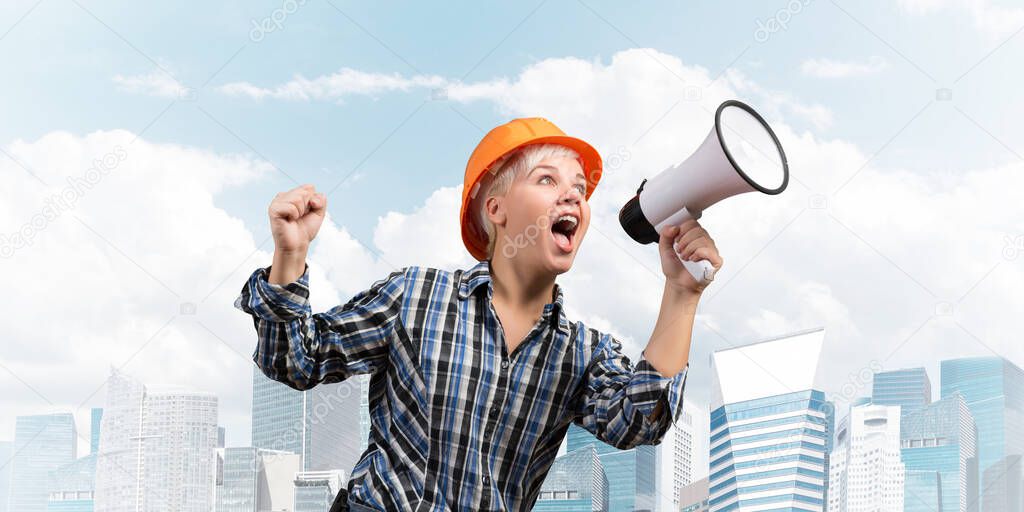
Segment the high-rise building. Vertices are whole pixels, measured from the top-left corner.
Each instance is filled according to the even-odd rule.
[[[930,382],[924,367],[893,370],[875,373],[873,379],[871,402],[875,404],[901,407],[901,415],[905,416],[927,405],[932,402]]]
[[[997,493],[984,492],[982,498],[982,506],[987,510],[1009,510],[1017,512],[1024,510],[1024,503],[1022,503],[1022,478],[1021,455],[1012,454],[1007,456],[988,467],[981,476],[981,480],[1001,491]]]
[[[324,512],[330,508],[335,498],[347,479],[347,475],[342,470],[333,470],[331,471],[305,471],[294,474],[294,501],[293,512]]]
[[[95,506],[96,512],[135,512],[141,510],[149,512],[208,512],[214,505],[218,403],[214,394],[173,390],[151,393],[138,381],[114,369],[107,383],[107,397],[101,422],[100,445],[97,456]]]
[[[830,457],[828,512],[902,512],[904,505],[904,467],[900,459],[900,407],[870,404],[851,407],[849,414],[837,429],[835,445]]]
[[[359,405],[360,423],[360,453],[365,452],[368,446],[368,441],[371,428],[371,421],[369,413],[369,403],[370,375],[359,375],[353,378],[358,379],[360,387],[360,401]]]
[[[709,481],[707,475],[705,477],[683,487],[679,493],[679,504],[677,508],[678,512],[707,512],[709,509]]]
[[[904,511],[909,512],[938,512],[944,510],[942,498],[941,476],[938,471],[912,470],[907,468],[905,475]]]
[[[260,463],[258,453],[258,449],[250,447],[234,447],[230,448],[217,449],[218,457],[221,461],[220,478],[216,485],[215,512],[253,512],[257,510]]]
[[[102,408],[92,408],[90,418],[90,454],[94,454],[98,452],[100,439],[101,422],[103,410]]]
[[[708,415],[706,407],[699,406],[688,399],[684,399],[683,409],[678,420],[668,431],[660,444],[656,446],[659,469],[657,491],[659,503],[658,510],[674,510],[678,508],[680,489],[690,484],[701,477],[707,475],[707,441]]]
[[[142,493],[138,491],[142,485],[142,426],[145,389],[142,383],[119,371],[112,371],[106,382],[107,393],[101,421],[99,449],[97,454],[94,507],[97,512],[135,512],[142,509]]]
[[[10,462],[13,455],[13,443],[9,441],[0,441],[0,461],[6,462],[0,465],[0,512],[7,512],[7,506],[9,495],[9,490],[11,470],[12,465]]]
[[[252,446],[256,448],[293,452],[302,455],[302,467],[304,471],[322,471],[340,469],[348,476],[365,448],[365,441],[362,437],[360,405],[363,379],[353,378],[337,383],[319,385],[309,390],[299,391],[267,378],[258,368],[253,367]]]
[[[608,492],[608,512],[620,512],[645,510],[652,511],[657,507],[657,477],[658,473],[656,445],[639,445],[631,449],[621,450],[596,438],[592,433],[572,423],[567,432],[567,452],[571,452],[587,446],[593,446],[604,470],[609,483]]]
[[[964,399],[959,393],[953,393],[902,418],[901,427],[901,458],[907,470],[905,489],[905,511],[965,512],[977,510],[978,479],[976,457],[977,444],[975,423]]]
[[[714,382],[710,418],[710,446],[709,507],[712,512],[775,509],[825,510],[827,497],[829,457],[834,417],[833,406],[816,386],[816,375],[825,331],[820,328],[795,333],[739,347],[713,352],[712,357]]]
[[[289,452],[266,450],[248,447],[218,449],[223,460],[222,478],[216,489],[216,512],[256,512],[286,510],[292,506],[294,501],[294,490],[293,481],[295,473],[300,472],[300,455]]]
[[[537,500],[532,510],[539,512],[587,512],[608,510],[609,482],[593,444],[588,444],[576,450],[570,451],[555,459],[542,486]]]
[[[1011,460],[1017,455],[1024,454],[1024,370],[1001,357],[976,357],[941,361],[941,394],[943,398],[955,392],[962,393],[976,425],[978,434],[978,473],[980,477],[981,503],[980,512],[1001,512],[1020,511],[1022,500],[1019,480],[1006,473],[1015,467]]]
[[[51,474],[51,480],[46,512],[94,512],[94,491],[96,460],[96,453],[91,453],[55,470]]]
[[[142,429],[145,511],[150,512],[207,512],[214,506],[214,451],[217,446],[218,401],[215,395],[207,393],[176,391],[146,393]]]
[[[72,413],[58,413],[26,416],[17,416],[15,423],[15,434],[11,467],[11,475],[7,510],[13,512],[46,512],[51,482],[49,473],[75,460],[77,436]]]

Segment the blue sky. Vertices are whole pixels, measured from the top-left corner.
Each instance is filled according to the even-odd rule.
[[[126,94],[112,86],[111,76],[159,72],[156,62],[187,86],[198,89],[196,102],[177,102],[145,130],[147,138],[230,152],[257,151],[300,182],[330,183],[351,172],[382,140],[388,140],[356,171],[363,175],[348,197],[331,205],[336,215],[350,220],[359,237],[369,236],[371,220],[396,204],[416,204],[426,190],[459,183],[466,156],[481,134],[444,104],[427,104],[389,138],[429,92],[354,97],[341,103],[278,104],[223,97],[212,88],[237,80],[268,85],[286,81],[298,73],[311,78],[347,67],[375,73],[430,74],[476,81],[508,76],[541,59],[567,56],[606,59],[618,49],[651,47],[717,72],[731,65],[754,76],[762,86],[830,107],[836,120],[823,134],[850,140],[871,151],[881,146],[933,97],[934,88],[949,86],[999,42],[983,38],[955,12],[941,12],[923,19],[900,14],[898,6],[878,2],[853,4],[812,1],[794,11],[787,26],[763,43],[754,38],[755,31],[789,4],[758,2],[650,2],[641,8],[608,2],[543,2],[481,6],[474,3],[447,3],[443,6],[307,1],[258,43],[249,38],[255,20],[263,20],[284,7],[283,2],[196,2],[182,6],[48,1],[8,2],[2,7],[5,21],[29,14],[0,41],[0,57],[11,72],[4,86],[6,118],[19,120],[0,127],[1,139],[34,138],[56,128],[83,134],[96,129],[123,128],[140,131],[164,110],[171,100]],[[947,130],[942,125],[968,123],[951,109],[935,108],[901,134],[901,144],[878,158],[901,165],[922,159],[936,163],[960,165],[1005,159],[1006,151],[981,131]],[[1013,81],[999,79],[1020,46],[1013,41],[958,83],[957,102],[999,137],[1010,137],[1004,117],[1020,110],[995,99],[1012,91]],[[859,79],[822,81],[799,74],[800,61],[819,55],[837,59],[862,59],[867,55],[881,55],[890,65],[884,74]],[[360,190],[382,190],[400,169],[422,169],[402,175],[408,186],[395,191],[394,202],[360,201]],[[265,188],[223,198],[231,212],[255,223],[246,198],[289,184],[284,176]],[[505,119],[485,103],[459,108],[477,126],[487,128]],[[957,145],[957,151],[936,151],[935,140]],[[199,107],[225,125],[237,138],[204,114]]]
[[[15,233],[51,195],[116,143],[129,147],[127,163],[0,267],[13,278],[6,311],[40,320],[55,310],[66,312],[68,328],[10,325],[4,329],[0,383],[15,394],[0,398],[0,409],[21,414],[102,404],[102,391],[90,396],[113,364],[161,385],[190,384],[219,393],[231,445],[246,440],[252,325],[230,303],[252,269],[270,264],[265,208],[275,193],[307,182],[329,191],[330,222],[314,247],[314,303],[323,309],[343,301],[397,264],[466,265],[468,256],[447,231],[468,155],[485,131],[516,116],[542,115],[611,154],[630,156],[594,195],[595,231],[564,284],[580,319],[623,336],[632,355],[642,348],[657,313],[659,283],[654,252],[626,241],[612,217],[641,179],[688,155],[711,126],[707,109],[728,96],[745,100],[764,112],[785,143],[797,182],[776,201],[746,196],[708,213],[704,220],[728,263],[702,302],[691,361],[704,362],[712,350],[800,329],[827,326],[821,386],[835,393],[862,367],[935,366],[939,358],[996,353],[1024,364],[1011,312],[1019,310],[1024,258],[1003,256],[1024,233],[1020,201],[1023,103],[1018,96],[1024,10],[1008,3],[948,0],[884,2],[561,2],[429,5],[308,0],[255,42],[253,26],[291,5],[281,1],[157,5],[73,0],[7,1],[0,6],[0,64],[7,71],[0,86],[0,178],[0,233]],[[291,82],[309,96],[300,99],[230,93],[229,83],[267,92]],[[316,80],[348,70],[370,91]],[[196,322],[168,313],[188,299],[201,303]],[[705,402],[709,377],[693,371],[692,395]],[[637,290],[635,296],[587,294],[594,287]],[[448,99],[432,99],[432,88],[416,81],[447,83]],[[689,86],[702,92],[700,103],[679,99]],[[814,197],[826,197],[826,212],[806,209]],[[0,439],[10,436],[14,422],[0,417]],[[951,101],[938,99],[939,88],[951,88]],[[43,376],[65,374],[60,384]]]

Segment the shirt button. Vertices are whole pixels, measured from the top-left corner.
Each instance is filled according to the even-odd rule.
[[[488,485],[490,481],[488,476],[484,476],[483,479],[483,483],[486,485]]]
[[[504,369],[507,369],[509,365],[508,361],[507,360],[503,360],[501,363],[501,367]]]
[[[497,413],[499,409],[498,405],[497,404],[493,404],[491,408],[491,414],[493,415]]]

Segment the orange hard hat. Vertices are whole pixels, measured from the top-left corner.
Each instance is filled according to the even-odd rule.
[[[480,182],[485,173],[491,170],[492,165],[506,155],[526,145],[549,143],[559,144],[575,150],[580,156],[580,162],[587,180],[587,191],[585,196],[588,200],[601,177],[602,161],[599,152],[589,144],[580,139],[568,136],[555,125],[546,119],[539,117],[514,119],[489,131],[478,144],[472,153],[466,166],[460,216],[461,231],[464,244],[469,251],[479,262],[487,258],[487,237],[481,226],[476,225],[475,212],[470,211],[470,204],[479,192]]]

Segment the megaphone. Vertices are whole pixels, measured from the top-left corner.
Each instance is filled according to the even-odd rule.
[[[652,178],[642,180],[636,195],[623,206],[619,213],[620,223],[629,236],[639,243],[647,244],[659,241],[662,230],[690,219],[699,219],[706,208],[730,196],[753,191],[774,195],[781,193],[788,186],[789,172],[786,157],[777,137],[762,117],[748,105],[736,100],[727,100],[716,109],[713,127],[697,150],[681,163],[668,168]],[[715,269],[708,259],[693,262],[680,259],[684,266],[698,282],[709,283],[714,277]]]

